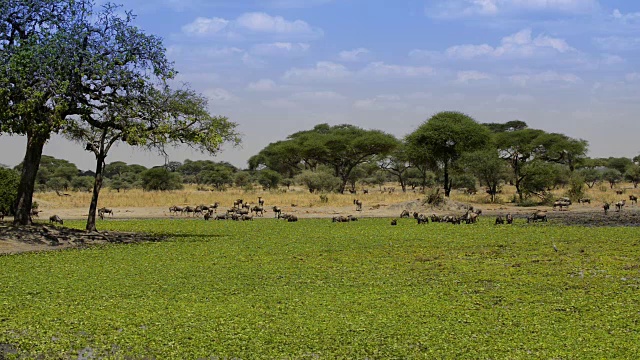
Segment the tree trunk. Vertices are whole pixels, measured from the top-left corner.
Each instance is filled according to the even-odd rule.
[[[104,162],[106,157],[101,154],[96,156],[97,160],[94,184],[92,197],[87,220],[86,229],[88,231],[97,231],[96,224],[96,214],[99,194],[103,182],[103,178],[102,174],[104,169]]]
[[[20,183],[18,189],[18,196],[15,205],[14,225],[28,225],[32,223],[31,216],[31,211],[33,199],[33,195],[36,177],[39,167],[44,146],[50,135],[27,134],[27,147],[23,163]]]
[[[448,164],[445,161],[444,168],[444,185],[445,195],[446,197],[450,197],[451,185],[449,182]]]

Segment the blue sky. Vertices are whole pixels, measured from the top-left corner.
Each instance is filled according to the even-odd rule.
[[[241,148],[224,147],[224,151],[213,159],[246,168],[246,160],[270,143],[322,122],[333,124],[347,123],[388,132],[402,138],[437,111],[461,110],[481,122],[503,122],[516,119],[525,121],[532,127],[588,140],[592,157],[639,155],[638,142],[640,99],[640,2],[628,0],[460,0],[442,1],[420,0],[155,0],[121,0],[125,8],[137,13],[137,26],[164,39],[168,55],[180,73],[178,80],[186,82],[209,98],[212,113],[225,115],[238,124],[244,140]],[[80,151],[80,147],[56,137],[46,145],[44,153],[71,160],[84,169],[94,168],[92,154]],[[161,164],[164,158],[120,146],[106,161],[120,160],[147,166]],[[21,158],[24,139],[3,136],[0,141],[0,163],[16,165],[15,151],[5,151],[19,145]],[[212,158],[183,149],[170,151],[171,160]]]

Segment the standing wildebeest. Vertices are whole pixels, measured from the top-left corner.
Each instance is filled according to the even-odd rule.
[[[582,198],[578,200],[579,204],[587,204],[585,203],[591,204],[591,199],[587,198]]]
[[[262,197],[258,197],[258,204],[260,207],[264,207],[264,199]]]
[[[607,202],[606,202],[602,205],[603,211],[604,209],[604,213],[606,216],[610,208],[610,204]]]
[[[187,206],[183,208],[183,213],[187,213],[187,215],[192,214],[195,216],[195,211],[197,210],[193,207],[191,206]]]
[[[57,215],[52,215],[49,219],[50,223],[60,223],[58,224],[63,225],[63,220]]]
[[[171,206],[169,209],[170,214],[173,213],[175,214],[182,213],[184,209],[181,207],[177,206],[173,205],[175,206]]]
[[[233,207],[237,207],[243,204],[243,199],[238,199],[233,202]]]
[[[557,206],[561,212],[562,211],[564,206],[565,207],[567,211],[570,204],[571,206],[571,202],[563,199],[562,199],[555,201],[553,205],[553,210],[555,210]]]
[[[352,203],[356,205],[356,211],[362,211],[362,201],[358,199],[354,199]]]
[[[622,200],[620,201],[619,201],[615,203],[616,209],[616,211],[621,211],[624,206],[626,202],[626,200]]]
[[[212,210],[217,213],[217,209],[219,206],[220,205],[219,202],[215,202],[215,203],[209,206],[209,210]]]
[[[505,221],[502,216],[498,215],[496,218],[495,223],[495,225],[502,224],[504,224]]]
[[[407,210],[403,210],[400,215],[400,218],[410,218],[411,216],[410,212]]]
[[[204,213],[204,220],[207,221],[212,217],[212,211],[208,211]]]
[[[98,213],[102,213],[104,217],[104,214],[110,214],[108,215],[113,216],[113,210],[105,207],[98,209]]]
[[[280,218],[281,214],[281,208],[277,206],[273,206],[272,210],[273,210],[274,213],[276,218]]]
[[[514,219],[513,218],[513,217],[510,213],[506,215],[506,220],[507,224],[512,224]]]
[[[637,204],[637,200],[638,200],[637,196],[633,195],[629,195],[629,198],[632,204]]]
[[[251,212],[255,212],[256,216],[261,216],[261,218],[264,214],[264,208],[261,206],[255,205],[251,210]]]
[[[539,220],[543,222],[547,222],[547,216],[546,212],[542,211],[536,211],[536,212],[531,215],[532,216],[527,217],[527,223],[532,222],[536,222]]]

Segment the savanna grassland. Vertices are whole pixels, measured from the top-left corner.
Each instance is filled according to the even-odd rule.
[[[413,220],[400,219],[398,226],[389,226],[389,219],[368,219],[342,224],[323,219],[305,219],[293,224],[272,219],[242,222],[206,221],[189,219],[105,221],[100,228],[111,231],[138,231],[167,236],[165,241],[126,245],[109,245],[82,249],[0,256],[0,354],[9,358],[136,358],[189,359],[205,358],[282,359],[389,358],[634,359],[640,351],[639,296],[640,278],[640,247],[637,227],[573,227],[550,224],[495,226],[486,218],[476,225],[427,224],[418,226]],[[82,228],[83,222],[71,222],[69,226]]]

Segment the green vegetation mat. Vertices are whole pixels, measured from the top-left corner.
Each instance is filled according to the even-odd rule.
[[[89,249],[0,256],[0,356],[25,358],[131,358],[186,359],[231,357],[249,359],[421,358],[528,359],[634,359],[640,354],[640,234],[637,228],[593,228],[546,225],[493,226],[487,218],[477,225],[430,224],[417,226],[413,220],[400,220],[398,226],[390,226],[388,219],[368,219],[342,224],[317,219],[290,223],[268,219],[249,222],[180,220],[106,221],[99,224],[102,229],[169,234],[168,241],[130,245],[110,245]],[[83,227],[79,221],[69,226]]]

